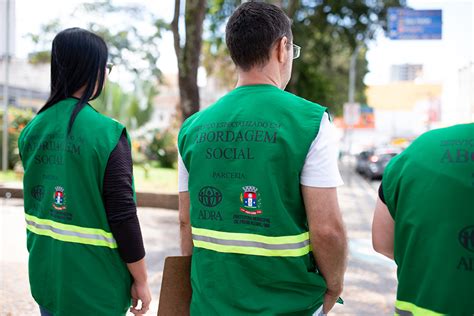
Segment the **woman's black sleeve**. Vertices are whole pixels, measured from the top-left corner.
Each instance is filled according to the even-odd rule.
[[[132,182],[133,166],[131,152],[126,135],[124,130],[116,147],[112,152],[109,158],[104,176],[103,191],[103,199],[109,226],[118,246],[118,250],[122,259],[127,263],[132,263],[144,258],[145,253],[141,231],[137,213],[136,205],[133,196]]]

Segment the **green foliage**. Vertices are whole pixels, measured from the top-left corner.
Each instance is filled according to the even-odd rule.
[[[164,31],[168,29],[168,24],[149,13],[141,5],[118,5],[109,0],[96,1],[79,5],[71,16],[81,14],[81,18],[86,17],[81,26],[103,37],[109,48],[109,58],[111,62],[124,68],[142,81],[149,80],[157,83],[161,78],[161,72],[158,67],[159,51],[158,43]],[[35,45],[35,52],[30,54],[30,63],[48,63],[50,59],[51,42],[56,34],[64,28],[60,20],[57,19],[43,25],[38,33],[31,33],[27,35]],[[125,17],[129,23],[115,24],[113,28],[109,24],[105,24],[106,19],[114,18],[114,16]],[[143,24],[151,26],[149,32],[142,32]]]
[[[136,88],[133,93],[127,93],[116,83],[112,82],[108,82],[104,90],[98,99],[91,102],[91,105],[100,112],[117,120],[126,126],[129,131],[134,130],[142,126],[150,120],[152,116],[154,108],[153,102],[158,92],[155,86],[149,82],[141,82],[137,81],[135,84]]]
[[[18,139],[21,132],[28,122],[32,119],[34,115],[31,110],[23,110],[11,107],[10,107],[8,111],[9,122],[8,131],[8,168],[12,169],[16,167],[20,161],[18,146]],[[4,112],[0,110],[0,125],[3,126]],[[3,157],[3,146],[0,146],[0,157]],[[0,131],[0,140],[3,139],[3,127]]]
[[[48,49],[47,51],[39,51],[29,55],[29,62],[34,65],[42,64],[46,64],[50,62],[51,60],[51,53]]]
[[[225,89],[231,89],[235,84],[237,80],[237,74],[232,60],[229,54],[227,47],[224,45],[214,43],[210,40],[204,40],[203,45],[202,52],[203,54],[202,63],[208,75],[215,77],[219,79],[218,86]]]
[[[145,153],[148,159],[158,161],[162,167],[167,168],[172,168],[174,167],[178,157],[178,151],[176,145],[177,139],[176,132],[170,129],[162,131],[156,131],[152,140],[146,148]]]
[[[335,40],[330,37],[323,34],[316,34],[303,42],[297,41],[299,32],[305,32],[295,27],[295,40],[302,48],[302,53],[299,59],[295,60],[293,64],[294,69],[292,78],[287,88],[288,90],[305,98],[329,107],[330,111],[337,115],[342,115],[342,105],[348,100],[349,68],[349,61],[353,52],[352,48],[339,40]],[[356,102],[364,103],[366,101],[365,92],[365,86],[363,79],[367,72],[366,47],[362,46],[357,57],[356,82]]]
[[[103,37],[109,48],[109,60],[117,66],[131,74],[134,79],[135,90],[129,93],[124,91],[118,84],[109,81],[101,96],[91,104],[102,113],[112,117],[125,124],[129,130],[136,129],[149,121],[153,112],[153,100],[158,93],[156,86],[161,79],[162,74],[157,65],[159,54],[158,42],[161,38],[163,31],[168,29],[168,25],[162,20],[157,18],[145,10],[143,6],[137,5],[118,5],[111,0],[95,1],[79,5],[71,16],[78,15],[85,18],[83,27]],[[31,33],[27,35],[36,46],[35,53],[30,54],[30,63],[49,63],[51,58],[50,47],[54,36],[64,28],[60,20],[56,19],[41,26],[41,31],[37,34]],[[109,21],[115,17],[126,18],[128,23],[118,24],[111,27]],[[143,25],[149,25],[147,32],[142,32]]]
[[[13,171],[9,170],[5,172],[0,171],[0,183],[3,182],[14,182],[20,180],[21,180],[21,176]]]
[[[148,166],[145,168],[141,166],[134,166],[134,175],[136,190],[142,192],[161,192],[176,193],[178,186],[178,178],[176,169],[164,168],[160,168],[153,166]]]
[[[29,38],[35,47],[33,52],[29,54],[29,62],[33,64],[40,64],[49,63],[51,59],[51,44],[56,34],[61,31],[62,28],[59,19],[55,19],[40,26],[40,31],[37,33],[28,33],[25,37]]]
[[[336,114],[342,114],[342,104],[347,101],[349,65],[350,57],[357,46],[361,48],[357,57],[356,86],[356,102],[365,103],[365,86],[362,80],[368,71],[366,58],[367,44],[375,35],[378,30],[386,28],[386,15],[388,7],[402,5],[401,1],[396,0],[382,1],[354,0],[327,0],[323,2],[303,2],[294,13],[293,24],[294,41],[302,47],[302,54],[299,60],[294,61],[294,75],[287,89],[306,98],[327,106]]]
[[[222,88],[231,89],[235,84],[237,77],[234,65],[230,57],[225,41],[225,23],[235,9],[240,3],[240,1],[234,0],[209,0],[208,5],[206,19],[204,25],[206,30],[204,40],[203,38],[202,62],[207,74],[218,79],[218,82]]]
[[[372,40],[377,32],[386,28],[386,14],[389,7],[405,5],[405,0],[289,0],[269,1],[283,7],[293,21],[294,42],[302,47],[302,56],[294,62],[293,78],[286,89],[303,97],[330,107],[332,112],[340,115],[343,103],[347,101],[349,64],[350,57],[356,47],[360,48],[357,58],[356,87],[356,101],[364,103],[365,99],[363,79],[368,70],[366,61],[367,43]],[[141,82],[151,82],[152,86],[161,80],[161,73],[157,66],[159,55],[158,43],[162,36],[163,32],[170,29],[169,25],[146,11],[141,5],[117,5],[111,0],[102,0],[83,4],[74,12],[87,14],[89,21],[87,28],[103,37],[109,45],[110,60],[130,72]],[[241,0],[211,0],[207,2],[202,61],[209,75],[217,77],[222,86],[231,88],[235,81],[234,67],[225,46],[224,36],[225,22],[239,4]],[[143,101],[143,95],[150,96],[154,93],[128,95],[121,92],[119,88],[112,88],[112,92],[104,93],[102,103],[106,113],[122,121],[131,129],[143,124],[151,114],[150,100]],[[29,57],[33,63],[47,62],[49,58],[48,46],[54,36],[61,28],[61,21],[55,20],[44,25],[38,34],[28,34],[31,39],[37,46],[37,52]],[[113,28],[106,27],[103,21],[115,14],[129,17],[129,23],[115,25]],[[143,31],[142,24],[148,24],[152,31],[147,33]]]
[[[267,1],[281,6],[293,21],[293,28],[294,42],[302,47],[302,56],[293,62],[293,77],[287,89],[303,97],[330,107],[331,111],[337,114],[341,114],[343,105],[347,100],[348,90],[350,57],[357,45],[360,49],[357,58],[356,85],[356,102],[365,103],[365,86],[362,80],[368,71],[366,58],[367,44],[372,39],[378,31],[386,29],[386,16],[388,8],[405,5],[405,0],[336,0],[314,1],[283,0],[279,1]],[[224,46],[224,27],[228,18],[241,2],[237,0],[211,0],[209,4],[207,23],[207,41],[204,46],[204,64],[208,73],[228,84],[233,68],[229,63],[228,54]]]
[[[157,62],[159,58],[159,48],[158,43],[162,36],[164,30],[168,30],[168,24],[147,11],[142,5],[119,5],[110,0],[85,3],[80,6],[78,12],[84,12],[89,16],[97,18],[88,24],[88,29],[104,38],[109,47],[110,61],[115,64],[123,66],[141,80],[152,80],[157,83],[161,78],[161,72],[157,66]],[[126,16],[129,22],[122,25],[116,25],[112,28],[109,26],[97,22],[100,18],[113,17],[115,13],[121,16]],[[152,31],[147,33],[143,31],[143,25],[139,23],[144,23],[151,26]]]

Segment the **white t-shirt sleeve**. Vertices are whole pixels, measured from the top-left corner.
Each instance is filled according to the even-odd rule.
[[[180,153],[178,151],[178,191],[181,192],[187,192],[188,190],[188,186],[189,174],[187,170],[186,166],[185,166]]]
[[[324,113],[321,123],[318,135],[312,143],[307,155],[300,179],[300,183],[306,186],[324,188],[336,187],[342,185],[343,181],[340,174],[338,166],[338,157],[339,153],[338,142],[335,126],[329,121],[328,113]]]

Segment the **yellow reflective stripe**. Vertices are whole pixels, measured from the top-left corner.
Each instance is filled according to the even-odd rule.
[[[245,254],[261,256],[271,256],[292,257],[296,257],[305,255],[310,252],[310,245],[305,246],[301,248],[296,249],[280,250],[272,250],[254,247],[248,247],[228,245],[221,245],[204,241],[193,240],[194,247],[202,248],[215,251],[217,252],[228,253]]]
[[[442,316],[446,314],[444,314],[432,311],[431,310],[420,307],[412,303],[397,300],[395,304],[395,308],[398,309],[397,314],[403,314],[403,311],[409,312],[416,316],[420,315],[425,316]]]
[[[244,254],[262,256],[273,256],[290,257],[303,256],[307,254],[311,251],[309,236],[308,232],[297,235],[283,236],[267,236],[255,234],[243,233],[232,233],[192,227],[193,243],[195,247],[211,250],[218,252],[229,253]]]
[[[111,248],[118,248],[116,243],[109,242],[102,240],[98,240],[86,238],[83,238],[75,236],[71,236],[60,234],[50,230],[37,228],[31,225],[27,224],[27,229],[36,234],[50,237],[57,240],[68,242],[85,244],[97,246],[103,246]]]
[[[192,227],[192,234],[197,235],[215,238],[221,239],[232,240],[249,241],[260,242],[268,244],[285,244],[302,242],[308,240],[309,240],[309,233],[307,232],[297,235],[283,236],[279,236],[275,237],[244,233],[233,233],[217,231],[199,228]]]
[[[107,232],[101,229],[91,228],[86,228],[74,225],[64,224],[56,222],[51,220],[43,219],[27,214],[25,214],[26,220],[32,221],[38,224],[43,225],[47,225],[63,230],[74,232],[87,234],[100,235],[110,239],[110,238],[114,238],[113,237],[112,233]]]

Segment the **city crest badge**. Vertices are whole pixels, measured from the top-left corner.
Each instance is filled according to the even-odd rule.
[[[259,193],[257,193],[258,190],[259,189],[253,186],[246,186],[241,189],[243,189],[243,193],[241,193],[240,198],[241,203],[242,207],[241,206],[240,211],[250,215],[257,215],[262,213],[262,211],[258,209],[257,208],[261,206]]]
[[[57,210],[65,210],[66,208],[66,203],[65,192],[64,188],[60,186],[56,186],[55,188],[55,192],[53,198],[54,198],[53,207],[54,208]]]

